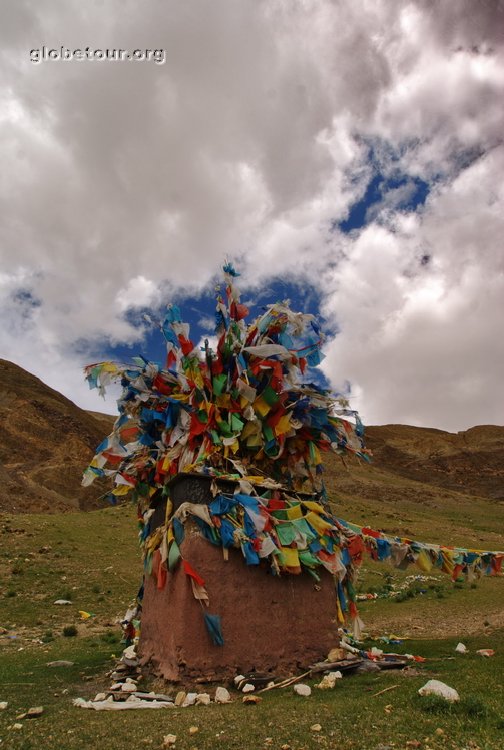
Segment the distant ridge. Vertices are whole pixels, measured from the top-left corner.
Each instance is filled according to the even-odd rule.
[[[89,510],[104,506],[100,498],[109,485],[98,481],[88,488],[81,487],[82,472],[91,459],[97,446],[112,428],[114,417],[81,409],[68,399],[17,365],[0,358],[0,512],[54,512],[73,509]],[[326,482],[329,492],[374,503],[398,503],[405,495],[426,507],[443,501],[443,491],[455,502],[454,495],[472,495],[491,502],[504,503],[504,427],[491,425],[475,427],[455,434],[436,429],[391,424],[383,426],[371,426],[366,429],[366,444],[373,452],[373,464],[345,470],[337,457],[325,454]]]
[[[103,505],[97,498],[107,488],[103,483],[89,488],[81,487],[82,472],[94,453],[95,448],[109,431],[113,420],[105,415],[91,414],[79,408],[71,401],[16,364],[0,359],[0,510],[10,512],[53,512],[72,509],[89,510]]]

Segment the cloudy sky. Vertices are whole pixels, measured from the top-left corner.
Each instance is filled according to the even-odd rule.
[[[289,296],[296,308],[318,309],[329,334],[322,369],[333,390],[350,389],[351,401],[368,424],[404,423],[456,431],[478,424],[504,424],[504,194],[504,74],[503,51],[504,5],[500,0],[421,1],[359,0],[199,0],[97,1],[7,0],[0,9],[0,212],[0,356],[20,364],[85,408],[114,412],[114,400],[103,401],[83,383],[82,365],[107,358],[123,358],[161,347],[140,313],[150,309],[155,317],[170,300],[178,301],[200,337],[211,330],[212,292],[224,258],[232,259],[240,270],[243,296],[254,308]],[[156,59],[98,59],[102,50],[161,50]],[[52,55],[83,50],[82,59],[41,59]]]

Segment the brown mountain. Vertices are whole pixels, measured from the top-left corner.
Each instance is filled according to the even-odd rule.
[[[366,443],[373,453],[373,465],[402,477],[438,487],[496,500],[504,500],[504,427],[492,425],[478,426],[454,434],[435,429],[397,425],[369,426],[366,431]]]
[[[18,366],[0,359],[0,510],[17,512],[54,511],[79,508],[85,510],[104,506],[100,496],[107,490],[107,484],[96,482],[90,488],[81,488],[82,471],[94,454],[94,449],[111,430],[113,418],[93,412],[86,412]],[[420,508],[463,505],[472,496],[495,505],[504,501],[504,426],[479,426],[454,434],[439,430],[401,425],[369,426],[366,431],[366,443],[373,453],[372,465],[359,466],[351,461],[347,472],[335,456],[326,459],[326,482],[331,497],[347,498],[350,510],[389,507],[393,509],[406,501]]]
[[[90,509],[103,506],[98,499],[107,486],[98,482],[89,488],[80,487],[83,470],[94,454],[94,450],[111,428],[113,420],[105,415],[88,413],[20,367],[5,360],[0,360],[0,510],[11,512],[51,512],[69,509]]]

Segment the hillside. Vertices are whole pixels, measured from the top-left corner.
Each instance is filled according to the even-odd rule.
[[[369,518],[370,512],[388,523],[391,531],[404,529],[411,522],[427,527],[432,509],[438,514],[458,512],[485,519],[490,532],[492,519],[500,516],[504,506],[504,426],[480,426],[455,434],[439,430],[401,425],[368,426],[365,441],[374,454],[371,466],[349,461],[347,470],[335,456],[326,457],[326,482],[330,497],[354,520]],[[98,482],[89,488],[80,487],[81,473],[94,453],[94,449],[111,429],[113,418],[94,412],[86,412],[18,366],[0,359],[0,510],[15,512],[48,512],[69,509],[90,509],[103,506],[100,496],[107,488]]]
[[[0,360],[0,510],[11,512],[52,512],[70,509],[90,509],[103,506],[97,499],[106,487],[97,482],[92,488],[83,488],[80,483],[83,469],[94,453],[94,449],[110,429],[111,420],[104,415],[91,415],[20,367],[5,360]]]

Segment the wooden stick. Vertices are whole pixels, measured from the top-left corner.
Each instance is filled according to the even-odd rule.
[[[269,686],[267,686],[261,690],[256,692],[261,693],[271,690],[275,688],[281,688],[286,687],[298,681],[304,677],[310,675],[312,670],[311,669],[306,672],[300,675],[293,678],[288,678],[276,684]]]
[[[388,687],[372,695],[371,697],[376,697],[387,692],[396,688],[400,686],[397,684]]]

